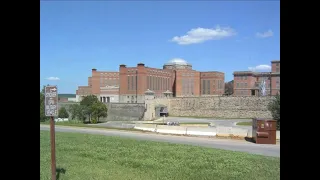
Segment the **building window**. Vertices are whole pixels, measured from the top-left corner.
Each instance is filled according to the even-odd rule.
[[[130,89],[130,76],[127,76],[127,84],[128,82],[127,87],[129,91]]]
[[[131,76],[131,90],[134,90],[134,76]]]
[[[205,80],[202,80],[202,94],[205,94],[205,89],[206,83],[205,85]]]
[[[149,88],[149,77],[148,75],[146,80],[147,88],[148,90]]]
[[[247,83],[245,83],[245,88],[247,88]]]
[[[244,76],[244,80],[247,80],[247,76]]]
[[[210,94],[210,80],[207,80],[207,94]]]
[[[280,89],[280,77],[277,77],[276,80],[276,88]]]
[[[164,79],[165,78],[161,77],[161,90],[165,89],[164,88]]]
[[[194,79],[192,79],[191,84],[191,95],[195,94],[194,93]]]
[[[239,83],[236,83],[236,87],[239,88]]]
[[[156,90],[159,90],[159,77],[156,77]]]
[[[276,72],[280,72],[280,68],[277,67],[276,70]]]

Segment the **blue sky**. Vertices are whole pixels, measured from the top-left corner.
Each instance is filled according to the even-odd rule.
[[[118,71],[120,63],[135,67],[137,63],[142,62],[151,67],[161,68],[164,63],[174,58],[181,58],[192,64],[194,69],[200,71],[221,71],[225,73],[225,81],[233,80],[232,72],[239,70],[246,70],[267,71],[270,65],[270,60],[280,60],[280,1],[274,1],[159,1],[45,1],[41,1],[40,9],[40,87],[47,84],[58,85],[60,93],[74,93],[78,86],[87,84],[87,77],[91,75],[91,69]]]

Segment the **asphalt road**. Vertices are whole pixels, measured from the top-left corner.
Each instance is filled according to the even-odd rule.
[[[187,137],[183,136],[163,135],[151,133],[134,132],[114,130],[88,128],[74,127],[56,126],[56,132],[74,132],[92,134],[98,134],[108,136],[118,136],[128,138],[132,138],[138,140],[148,140],[153,141],[174,143],[183,144],[214,148],[221,149],[244,152],[268,156],[280,157],[280,145],[268,145],[256,144],[244,141],[237,140],[219,139],[199,137]],[[40,130],[49,130],[49,125],[40,125]]]

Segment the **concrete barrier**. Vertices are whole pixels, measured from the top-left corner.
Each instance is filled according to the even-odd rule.
[[[134,128],[135,129],[139,129],[139,130],[155,132],[161,133],[172,134],[188,135],[205,136],[222,136],[227,137],[231,136],[242,137],[252,137],[252,131],[251,129],[247,129],[232,127],[219,126],[215,128],[213,127],[194,127],[174,126],[161,125],[151,124],[136,124]],[[277,140],[281,139],[280,138],[280,131],[277,131]]]
[[[280,140],[280,131],[277,131],[276,134],[276,139],[279,140]]]
[[[243,137],[247,137],[248,135],[248,131],[247,129],[237,128],[230,127],[218,126],[216,131],[217,136],[222,136],[227,137],[232,136]]]
[[[176,134],[185,135],[186,133],[186,127],[178,126],[171,126],[161,125],[157,125],[156,132],[161,133]]]
[[[209,128],[205,127],[207,128],[201,127],[187,127],[186,130],[186,134],[189,135],[205,136],[216,136],[216,128]]]
[[[217,136],[226,136],[224,137],[230,136],[231,133],[232,135],[232,127],[217,126],[216,129]]]
[[[60,122],[69,121],[69,119],[67,118],[58,118],[53,120],[56,122]]]
[[[149,131],[156,132],[157,126],[156,124],[136,124],[134,128],[135,129],[137,129],[145,131]]]
[[[234,128],[232,128],[232,134],[233,136],[242,137],[247,137],[248,133],[248,129]]]
[[[280,132],[278,129],[276,132],[276,139],[279,140],[280,140]],[[252,137],[252,130],[249,130],[248,133],[248,137]]]

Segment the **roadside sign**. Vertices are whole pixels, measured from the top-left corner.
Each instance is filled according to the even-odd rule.
[[[45,115],[48,116],[58,116],[58,91],[57,86],[46,86],[45,89]]]
[[[56,162],[55,143],[55,127],[54,116],[57,116],[58,114],[58,91],[57,86],[46,86],[45,89],[45,114],[46,116],[50,116],[50,130],[51,150],[51,174],[52,180],[56,180]]]

